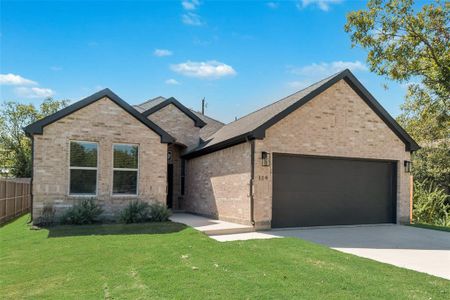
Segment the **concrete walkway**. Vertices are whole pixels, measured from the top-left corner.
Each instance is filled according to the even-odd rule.
[[[171,221],[185,224],[208,235],[229,235],[242,233],[246,233],[254,231],[254,228],[251,226],[217,220],[204,217],[192,214],[186,213],[175,213],[170,217]]]
[[[214,237],[218,241],[225,241],[265,238],[295,237],[321,244],[342,252],[348,253],[382,262],[448,279],[450,280],[450,232],[425,229],[408,226],[381,224],[383,225],[344,226],[286,229],[273,230],[265,232],[258,232],[235,235],[225,235]]]

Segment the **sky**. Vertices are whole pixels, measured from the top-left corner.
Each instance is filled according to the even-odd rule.
[[[343,30],[348,12],[365,8],[365,1],[334,0],[264,1],[202,1],[198,0],[164,1],[17,1],[0,0],[0,101],[16,101],[38,105],[47,97],[77,101],[104,88],[109,88],[130,104],[137,104],[157,96],[174,97],[188,107],[200,110],[201,100],[205,96],[207,104],[206,113],[226,123],[284,97],[334,73],[349,68],[391,115],[397,116],[406,91],[406,84],[399,84],[370,72],[366,63],[367,51],[358,47],[352,48],[349,35]]]

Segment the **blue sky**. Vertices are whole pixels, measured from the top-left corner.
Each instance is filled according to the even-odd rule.
[[[75,101],[106,87],[111,89],[130,104],[136,104],[157,96],[174,96],[188,107],[199,109],[201,100],[205,96],[208,103],[207,114],[226,122],[242,116],[260,107],[283,97],[344,68],[349,67],[354,73],[392,115],[397,116],[406,90],[404,86],[370,73],[365,64],[366,52],[359,48],[352,49],[349,37],[343,30],[347,12],[365,7],[365,1],[320,0],[280,1],[97,1],[9,1],[1,0],[0,55],[0,101],[17,100],[22,102],[39,104],[47,96]],[[382,88],[388,83],[389,91]]]

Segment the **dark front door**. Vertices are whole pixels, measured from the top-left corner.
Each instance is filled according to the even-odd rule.
[[[290,227],[313,226],[355,224],[393,223],[396,219],[396,163],[387,161],[348,159],[280,154],[273,154],[273,192],[272,215],[272,227]]]
[[[172,208],[173,204],[173,164],[168,164],[167,171],[167,189],[168,187],[167,196],[167,204],[168,208]]]

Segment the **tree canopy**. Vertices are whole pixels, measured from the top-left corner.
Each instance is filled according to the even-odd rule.
[[[9,169],[11,175],[15,177],[31,177],[31,141],[25,135],[23,128],[28,125],[46,116],[54,113],[69,104],[69,100],[64,100],[58,101],[51,98],[46,98],[37,109],[33,104],[22,104],[17,102],[11,101],[3,103],[0,115],[0,148],[2,152],[0,159],[0,167]]]

